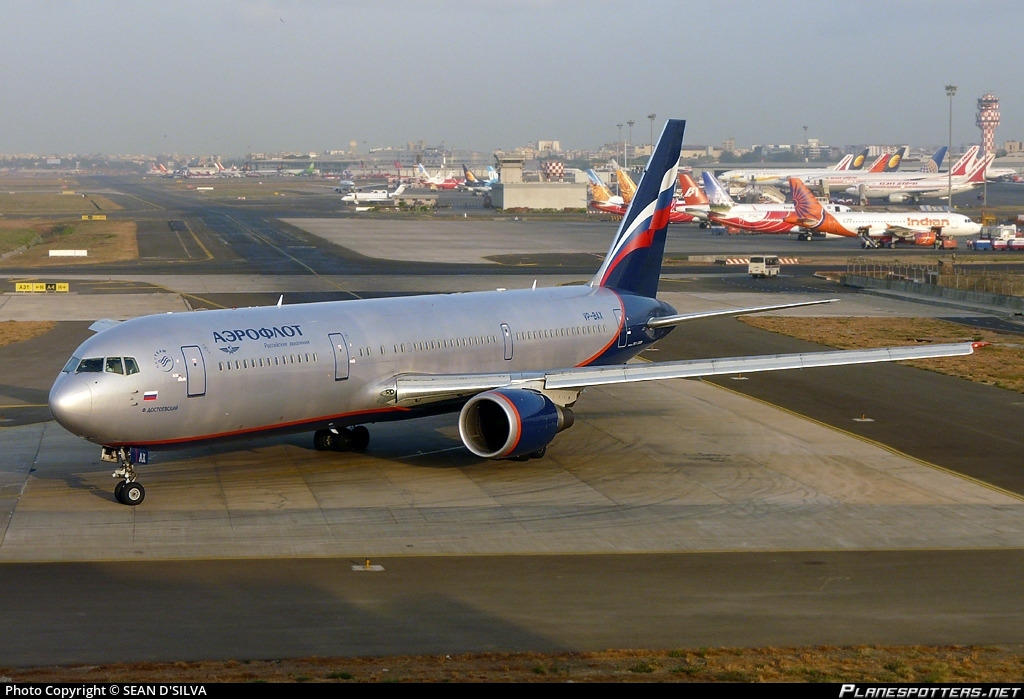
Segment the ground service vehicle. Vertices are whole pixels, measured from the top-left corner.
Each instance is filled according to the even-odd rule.
[[[779,257],[772,255],[756,255],[750,257],[748,265],[748,274],[753,278],[759,278],[774,277],[778,275],[780,270],[780,266]]]

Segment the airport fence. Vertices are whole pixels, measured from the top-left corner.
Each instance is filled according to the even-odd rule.
[[[995,270],[976,265],[958,265],[950,261],[939,261],[923,263],[912,263],[897,261],[885,261],[859,258],[847,261],[847,276],[892,281],[934,285],[966,292],[973,292],[1006,296],[1024,297],[1024,274],[1005,270]]]

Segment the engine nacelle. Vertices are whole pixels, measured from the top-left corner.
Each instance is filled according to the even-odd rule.
[[[931,246],[935,244],[937,237],[937,233],[934,229],[926,232],[919,232],[914,234],[914,245],[922,245]]]
[[[573,414],[569,409],[559,407],[545,396],[532,390],[520,389],[496,389],[474,396],[463,406],[459,417],[459,431],[463,443],[472,453],[485,458],[507,458],[530,454],[541,450],[552,440],[556,433],[573,425]]]
[[[910,202],[914,200],[913,196],[906,194],[893,193],[888,196],[888,201],[892,203],[901,203]]]

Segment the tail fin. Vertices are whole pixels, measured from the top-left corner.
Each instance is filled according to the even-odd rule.
[[[972,145],[964,154],[951,169],[950,176],[961,176],[966,175],[981,147],[977,145]]]
[[[988,154],[983,158],[979,159],[974,162],[970,171],[966,179],[967,182],[976,184],[984,182],[985,178],[985,174],[988,168],[995,159],[995,154]]]
[[[596,173],[592,169],[588,169],[587,174],[590,181],[592,192],[592,200],[600,202],[607,202],[611,200],[613,196],[611,192]]]
[[[735,206],[735,202],[710,171],[705,170],[703,174],[704,189],[711,208],[719,211],[732,209]]]
[[[849,167],[853,160],[854,156],[851,154],[847,154],[834,166],[832,168],[833,170],[840,171],[844,171],[849,169]]]
[[[939,172],[939,170],[947,152],[947,146],[941,146],[936,152],[922,167],[921,170],[926,172],[935,173]]]
[[[637,187],[624,169],[618,168],[616,171],[616,175],[619,186],[620,195],[622,196],[624,203],[629,204],[635,195]]]
[[[404,192],[407,186],[405,183],[402,183],[397,186],[395,190],[392,194],[392,196],[397,196]]]
[[[850,170],[862,170],[868,154],[869,149],[865,148],[853,158],[848,168]]]
[[[884,165],[882,172],[894,172],[898,170],[902,161],[908,150],[908,146],[903,146],[898,151],[887,158]]]
[[[652,298],[656,297],[670,216],[673,205],[677,171],[686,121],[669,119],[666,124],[611,246],[601,266],[590,283],[594,286],[603,286]]]
[[[464,174],[465,180],[467,183],[474,184],[478,183],[478,179],[464,163],[462,166]]]
[[[709,204],[709,200],[705,193],[697,184],[688,173],[679,173],[678,178],[681,194],[680,198],[684,207],[699,206],[705,206]]]
[[[826,212],[819,201],[799,178],[792,177],[788,179],[794,206],[794,212],[799,221],[799,225],[806,228],[814,228],[820,225],[824,220]]]
[[[491,184],[499,182],[499,177],[493,166],[488,166],[487,170],[488,174],[488,182],[493,183]]]

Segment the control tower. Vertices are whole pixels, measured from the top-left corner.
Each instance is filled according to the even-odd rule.
[[[994,132],[1000,121],[999,100],[993,94],[988,93],[977,100],[977,108],[976,124],[982,131],[981,150],[978,157],[982,158],[991,153],[995,152]]]

